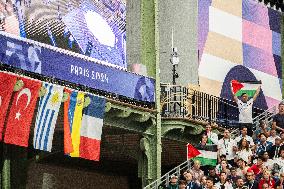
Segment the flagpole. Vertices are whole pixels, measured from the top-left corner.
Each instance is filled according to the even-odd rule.
[[[172,26],[171,39],[171,48],[173,52],[174,44],[174,28]]]
[[[188,160],[188,142],[186,146],[187,151],[186,155],[187,157],[187,162]]]

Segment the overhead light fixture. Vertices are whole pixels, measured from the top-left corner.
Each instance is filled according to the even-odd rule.
[[[177,84],[176,83],[176,78],[180,77],[179,76],[177,72],[176,74],[176,67],[179,63],[179,57],[176,46],[175,48],[171,49],[173,50],[171,56],[170,62],[171,62],[173,66],[173,71],[172,69],[173,73],[173,85]]]

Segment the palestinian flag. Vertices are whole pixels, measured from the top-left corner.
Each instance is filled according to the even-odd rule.
[[[244,93],[248,94],[249,97],[253,97],[256,92],[256,91],[261,84],[261,81],[242,81],[232,80],[231,83],[231,85],[233,92],[236,96],[240,96]]]
[[[187,144],[187,159],[190,159],[195,157],[201,154],[195,147],[190,144]]]
[[[217,145],[207,145],[203,146],[200,145],[196,146],[196,148],[200,153],[201,154],[192,159],[195,161],[195,160],[199,160],[202,166],[208,165],[211,166],[216,166],[217,162]]]

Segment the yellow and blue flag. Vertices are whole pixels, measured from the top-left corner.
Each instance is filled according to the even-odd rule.
[[[73,119],[71,123],[70,121],[70,125],[72,125],[71,132],[71,137],[73,148],[73,152],[70,153],[70,156],[73,157],[79,157],[80,136],[80,132],[82,120],[82,114],[84,103],[84,93],[82,92],[78,92],[76,99],[76,105],[74,110]],[[72,93],[71,96],[71,100],[70,105],[74,103],[74,100],[72,100]],[[72,108],[73,106],[74,105],[70,106]]]

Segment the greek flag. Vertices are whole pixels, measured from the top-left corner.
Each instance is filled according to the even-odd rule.
[[[43,83],[43,85],[46,89],[46,91],[45,95],[41,97],[39,103],[39,107],[36,119],[36,122],[34,130],[34,134],[33,145],[35,149],[37,149],[51,152],[53,136],[56,122],[63,95],[63,91],[64,87],[60,86],[56,86],[52,84],[47,83]]]

